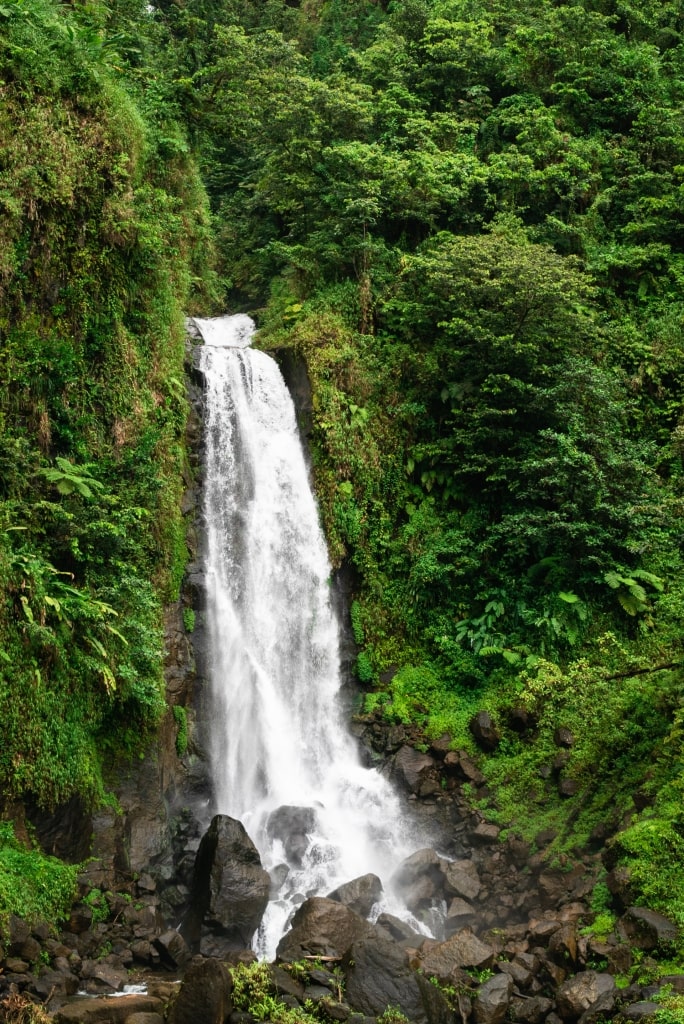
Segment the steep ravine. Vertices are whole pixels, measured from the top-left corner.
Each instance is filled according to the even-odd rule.
[[[599,940],[586,929],[594,917],[589,900],[602,868],[602,844],[577,852],[573,862],[548,864],[543,851],[552,836],[538,835],[535,849],[487,821],[471,802],[489,796],[475,758],[452,747],[448,735],[430,743],[417,729],[389,724],[378,716],[359,717],[352,726],[365,759],[390,777],[415,817],[441,836],[439,843],[410,857],[399,872],[401,885],[417,918],[439,905],[445,915],[444,931],[435,939],[426,939],[389,914],[371,925],[366,919],[373,887],[367,879],[340,889],[333,899],[303,900],[292,930],[279,945],[278,960],[301,963],[293,973],[275,967],[241,974],[254,955],[237,940],[220,958],[235,971],[239,984],[233,989],[228,971],[214,959],[195,955],[176,928],[192,903],[195,857],[214,805],[206,753],[206,723],[212,712],[207,700],[203,576],[199,557],[198,528],[201,449],[202,382],[189,345],[191,415],[188,438],[191,470],[184,503],[192,556],[180,602],[166,610],[166,675],[168,710],[148,757],[117,769],[117,810],[103,809],[91,819],[74,807],[36,819],[38,835],[56,851],[80,857],[92,825],[92,853],[71,918],[57,936],[45,925],[11,920],[0,974],[0,997],[44,999],[58,1020],[133,1020],[134,1013],[146,1013],[145,1024],[265,1020],[401,1020],[383,1015],[390,1005],[411,1021],[498,1024],[505,1019],[536,1024],[580,1021],[589,1024],[621,1014],[634,1021],[656,1011],[644,969],[652,950],[664,951],[676,936],[673,927],[656,913],[628,909],[629,894],[618,875],[608,876],[621,914],[617,930]],[[145,980],[149,994],[123,997],[111,1004],[69,1001],[78,988],[102,996],[112,995],[132,980]],[[187,975],[179,997],[157,972],[164,978]],[[684,975],[668,979],[676,991],[684,991]]]

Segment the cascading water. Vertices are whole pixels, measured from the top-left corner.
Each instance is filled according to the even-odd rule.
[[[260,851],[263,863],[280,888],[268,908],[258,939],[258,954],[271,957],[295,906],[310,895],[325,895],[342,883],[371,871],[386,881],[392,870],[412,849],[396,795],[382,775],[361,766],[354,743],[345,726],[339,700],[338,632],[330,601],[330,567],[299,437],[292,402],[276,363],[267,354],[248,348],[255,325],[244,315],[195,321],[204,339],[200,365],[206,381],[205,480],[207,608],[214,713],[211,749],[218,812],[240,819]],[[403,912],[386,897],[388,909]]]

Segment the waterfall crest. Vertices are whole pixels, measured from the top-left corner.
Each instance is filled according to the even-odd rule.
[[[330,566],[289,394],[274,359],[248,347],[254,325],[246,316],[195,321],[205,340],[199,363],[206,382],[205,491],[207,607],[212,695],[211,755],[218,812],[240,819],[255,843],[278,891],[267,911],[258,940],[259,955],[271,957],[293,909],[304,897],[326,894],[342,883],[372,871],[386,882],[393,867],[412,850],[397,797],[383,776],[362,766],[340,707],[338,631],[330,600]]]

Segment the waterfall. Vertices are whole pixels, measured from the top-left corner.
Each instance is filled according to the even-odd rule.
[[[258,937],[258,954],[271,958],[295,906],[308,896],[325,895],[337,886],[372,871],[386,882],[394,867],[415,848],[405,830],[399,800],[383,776],[362,766],[341,709],[337,624],[331,607],[330,568],[290,396],[275,361],[266,354],[248,347],[255,326],[246,315],[207,320],[194,320],[205,341],[199,363],[206,382],[205,500],[207,608],[212,696],[211,758],[218,812],[240,819],[256,845],[276,889]],[[388,893],[386,907],[401,913]]]

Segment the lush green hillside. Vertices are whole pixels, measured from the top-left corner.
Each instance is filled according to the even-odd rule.
[[[677,4],[481,2],[465,0],[410,0],[388,4],[330,3],[200,6],[195,20],[173,4],[167,10],[193,88],[181,99],[193,121],[235,303],[261,307],[262,344],[294,348],[307,360],[313,386],[315,476],[334,561],[350,560],[359,577],[352,622],[359,645],[358,676],[373,690],[366,703],[398,721],[420,721],[430,736],[449,729],[458,745],[473,744],[466,725],[473,711],[486,707],[498,721],[503,743],[485,763],[502,822],[529,837],[552,825],[557,855],[610,831],[647,805],[615,852],[634,865],[635,895],[682,914],[681,866],[682,451],[684,366],[682,280],[682,14]],[[556,753],[551,734],[562,724],[577,738],[562,773],[577,795],[561,797],[546,770]],[[510,709],[527,711],[528,734],[511,729]]]
[[[368,708],[472,745],[467,723],[473,711],[486,707],[497,720],[503,741],[484,763],[501,821],[528,837],[552,825],[557,856],[627,823],[613,854],[632,867],[635,897],[684,917],[682,878],[682,456],[684,452],[683,350],[684,18],[678,2],[507,0],[315,0],[238,3],[233,0],[62,8],[37,0],[1,6],[3,65],[0,272],[3,375],[2,434],[3,715],[9,736],[0,758],[0,781],[10,795],[32,792],[49,805],[77,790],[98,798],[101,737],[118,750],[159,713],[159,602],[174,593],[183,566],[183,536],[177,510],[184,406],[180,376],[182,309],[211,301],[207,254],[214,237],[222,280],[234,308],[258,309],[263,346],[292,348],[306,359],[313,387],[315,482],[334,562],[349,561],[359,580],[352,617]],[[564,772],[578,792],[563,798],[545,778],[559,724],[576,734]],[[513,730],[512,708],[527,712],[528,733]]]
[[[154,71],[144,60],[156,30],[142,4],[71,9],[41,0],[13,0],[0,8],[0,204],[0,581],[0,714],[3,724],[0,781],[3,802],[27,795],[47,808],[78,794],[87,803],[103,799],[102,758],[135,747],[157,720],[164,703],[161,670],[161,606],[177,592],[186,557],[179,501],[182,484],[185,402],[182,367],[184,310],[208,300],[209,215],[203,188],[182,131],[154,87]]]

